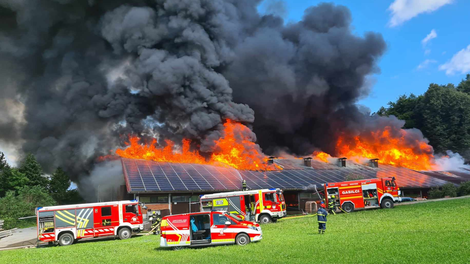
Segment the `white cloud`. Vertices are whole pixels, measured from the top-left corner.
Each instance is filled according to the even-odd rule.
[[[419,70],[423,69],[427,67],[431,64],[435,63],[438,61],[427,59],[426,60],[422,62],[422,63],[417,66],[417,70]]]
[[[447,4],[450,4],[454,0],[396,0],[389,6],[388,10],[391,10],[392,16],[389,22],[389,26],[392,27],[398,26],[407,21],[422,13],[430,13],[438,9]]]
[[[469,44],[466,48],[461,50],[452,57],[451,60],[439,66],[439,70],[443,70],[446,71],[446,75],[451,75],[457,73],[455,72],[463,74],[470,72],[470,46]]]
[[[436,38],[437,38],[437,34],[435,30],[433,28],[431,31],[422,41],[423,46],[425,46],[427,43],[428,42],[433,39]]]

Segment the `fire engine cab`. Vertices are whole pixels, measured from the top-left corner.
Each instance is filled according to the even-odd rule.
[[[236,216],[226,212],[215,212],[201,212],[167,216],[163,217],[160,228],[161,232],[160,243],[160,247],[202,246],[228,244],[237,244],[243,246],[251,242],[262,240],[262,231],[260,225],[255,223],[246,221],[242,221]]]
[[[229,192],[203,195],[200,199],[201,211],[225,211],[237,216],[240,220],[244,220],[263,223],[275,222],[280,218],[286,216],[286,206],[283,194],[280,189],[261,189],[259,190],[253,190]]]
[[[325,189],[326,197],[325,197],[327,206],[332,198],[337,208],[339,206],[346,212],[351,212],[354,210],[359,209],[379,207],[384,208],[390,208],[394,207],[394,202],[398,202],[401,201],[400,195],[401,193],[397,185],[394,177],[392,178],[386,177],[388,178],[372,179],[367,179],[352,181],[329,183],[323,185]]]
[[[143,219],[140,205],[136,199],[131,201],[122,201],[69,205],[42,207],[36,208],[38,241],[43,242],[58,242],[59,245],[64,246],[70,245],[76,240],[84,238],[92,238],[108,236],[117,236],[121,239],[126,239],[131,237],[133,231],[137,232],[143,230]]]

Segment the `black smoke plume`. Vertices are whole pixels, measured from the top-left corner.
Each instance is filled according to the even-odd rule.
[[[23,152],[33,152],[48,172],[60,165],[71,174],[73,180],[90,173],[96,158],[123,144],[120,136],[129,133],[144,134],[176,140],[187,137],[199,142],[204,151],[210,151],[210,142],[220,134],[221,123],[227,118],[252,126],[261,146],[269,153],[283,146],[296,154],[304,154],[315,148],[330,150],[338,133],[352,129],[369,118],[356,105],[357,100],[368,93],[366,76],[378,71],[377,62],[387,46],[379,33],[367,33],[363,36],[354,35],[351,26],[351,16],[347,7],[330,4],[321,4],[307,9],[301,22],[286,24],[279,16],[258,14],[257,7],[260,1],[243,0],[0,0],[0,27],[1,99],[0,139],[21,142]],[[22,104],[23,120],[10,118],[12,109],[3,106],[6,101]]]

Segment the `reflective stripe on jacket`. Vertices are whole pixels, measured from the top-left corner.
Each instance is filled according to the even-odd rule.
[[[327,222],[327,218],[328,212],[323,208],[319,208],[317,212],[317,219],[319,223],[325,223]]]

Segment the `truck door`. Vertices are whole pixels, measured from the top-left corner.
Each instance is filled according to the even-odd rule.
[[[118,207],[117,205],[111,206],[95,207],[94,212],[94,220],[95,218],[94,226],[95,236],[114,235],[114,226],[119,225]]]
[[[139,205],[137,204],[123,204],[122,206],[123,218],[123,222],[134,224],[140,224],[139,218],[140,214],[139,209]]]

